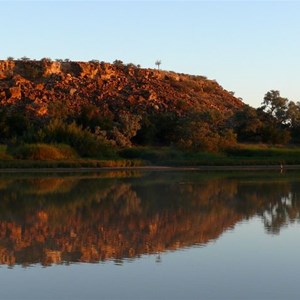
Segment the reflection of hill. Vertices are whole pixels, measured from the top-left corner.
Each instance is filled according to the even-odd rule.
[[[107,179],[70,177],[15,179],[1,180],[0,213],[0,262],[7,265],[40,263],[44,265],[63,262],[93,262],[101,260],[136,257],[142,254],[172,250],[196,244],[205,244],[217,238],[225,231],[231,228],[239,221],[258,215],[263,219],[267,230],[277,233],[281,226],[299,218],[300,206],[295,196],[300,189],[296,182],[277,180],[275,185],[273,180],[260,183],[253,181],[214,178],[210,180],[194,177],[188,179],[182,174],[171,179],[157,176],[141,178]]]

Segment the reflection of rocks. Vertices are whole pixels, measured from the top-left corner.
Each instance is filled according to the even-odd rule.
[[[273,182],[261,184],[226,179],[200,180],[177,180],[159,179],[151,177],[141,179],[93,179],[56,178],[9,180],[7,185],[3,184],[0,199],[0,262],[7,265],[41,263],[45,265],[67,262],[96,262],[101,260],[131,258],[147,253],[154,253],[186,247],[196,244],[205,244],[217,238],[225,231],[233,227],[239,221],[257,215],[262,216],[267,230],[277,233],[282,225],[299,219],[300,206],[295,196],[299,186],[285,182],[277,182],[275,188]],[[54,189],[49,188],[49,182],[54,182]],[[33,182],[36,186],[36,190],[33,189]]]
[[[43,179],[35,179],[31,181],[28,181],[32,189],[31,192],[33,192],[37,194],[44,194],[56,192],[67,191],[71,189],[73,184],[74,184],[74,180],[65,180],[61,178],[45,178]]]
[[[60,251],[45,249],[45,262],[46,264],[61,263],[62,260],[61,255],[61,251]]]
[[[0,263],[3,264],[10,265],[14,265],[16,263],[16,259],[15,254],[13,251],[9,252],[10,251],[6,248],[0,248],[0,256],[1,260]]]

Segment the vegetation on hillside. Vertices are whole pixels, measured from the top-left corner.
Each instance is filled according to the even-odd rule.
[[[6,153],[1,155],[5,158],[34,159],[45,157],[51,160],[64,159],[74,159],[75,156],[98,159],[118,159],[127,155],[140,158],[125,150],[132,147],[169,147],[183,153],[201,152],[224,153],[231,156],[241,150],[239,143],[279,145],[295,144],[299,143],[300,123],[300,105],[282,97],[279,91],[270,91],[266,93],[261,106],[257,109],[245,105],[231,93],[226,91],[215,82],[200,76],[193,76],[160,71],[142,69],[132,64],[125,65],[120,60],[111,65],[96,61],[87,63],[65,62],[52,62],[45,59],[39,62],[27,60],[1,62],[0,67],[0,144],[8,145]],[[44,145],[68,145],[68,158],[61,149]]]

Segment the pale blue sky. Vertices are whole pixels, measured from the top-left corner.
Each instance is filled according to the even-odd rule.
[[[157,58],[162,60],[162,69],[205,76],[211,79],[216,79],[225,89],[233,91],[247,103],[255,107],[259,106],[265,93],[272,89],[280,90],[282,95],[294,101],[300,101],[300,2],[276,1],[231,1],[213,1],[208,2],[200,1],[142,1],[138,2],[116,1],[105,2],[101,1],[48,1],[32,1],[0,1],[0,27],[1,37],[0,58],[4,59],[10,56],[17,58],[24,56],[37,59],[44,57],[59,58],[67,58],[86,61],[92,59],[97,59],[109,62],[120,59],[127,63],[132,62],[143,67],[155,67],[154,63]]]

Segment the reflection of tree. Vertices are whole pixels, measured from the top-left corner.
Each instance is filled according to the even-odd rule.
[[[276,234],[280,232],[281,227],[286,226],[291,223],[295,222],[299,218],[299,214],[300,208],[298,204],[295,200],[295,194],[290,193],[286,196],[282,196],[281,201],[277,201],[276,203],[270,203],[269,207],[263,212],[262,216],[266,230],[271,233]]]
[[[0,212],[0,260],[2,264],[27,264],[38,263],[47,264],[79,261],[88,262],[110,259],[120,261],[124,258],[133,258],[145,253],[160,253],[166,250],[172,250],[197,244],[205,244],[217,238],[226,230],[230,229],[238,222],[256,215],[261,216],[268,232],[278,233],[281,227],[299,219],[300,204],[296,196],[300,188],[297,184],[282,180],[261,182],[221,178],[206,179],[194,177],[188,178],[183,174],[171,177],[160,177],[156,175],[141,178],[108,179],[68,177],[15,179],[1,179]]]
[[[277,235],[282,227],[294,222],[295,220],[299,219],[300,203],[296,196],[299,188],[296,184],[292,184],[288,182],[279,182],[266,182],[258,184],[250,184],[242,185],[242,191],[245,195],[244,198],[246,205],[245,209],[246,209],[245,213],[252,215],[256,214],[261,217],[265,226],[267,232]]]

